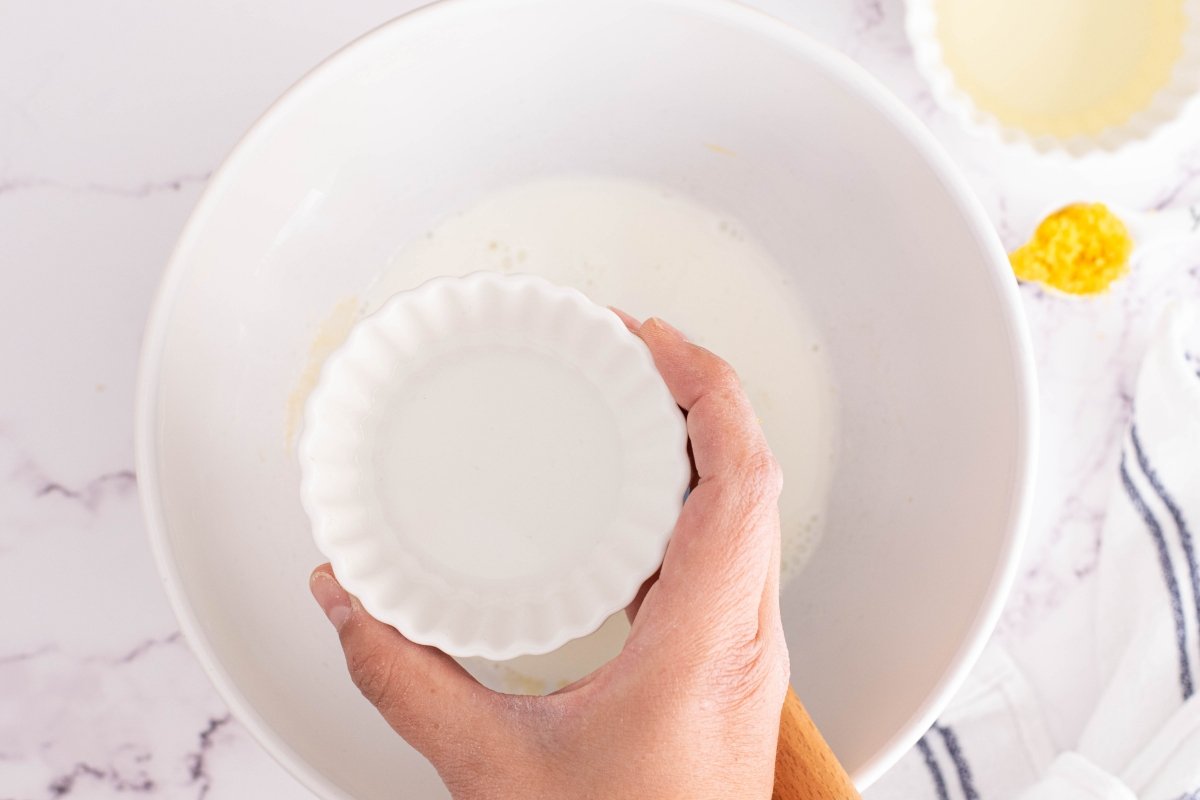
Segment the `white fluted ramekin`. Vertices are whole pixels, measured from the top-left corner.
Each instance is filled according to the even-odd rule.
[[[304,505],[318,546],[345,587],[373,614],[408,637],[456,656],[481,656],[496,660],[547,652],[593,630],[626,605],[660,564],[690,477],[684,421],[645,347],[610,311],[594,304],[582,294],[535,276],[476,273],[460,278],[439,278],[397,295],[355,327],[343,347],[331,355],[308,402],[299,451]]]

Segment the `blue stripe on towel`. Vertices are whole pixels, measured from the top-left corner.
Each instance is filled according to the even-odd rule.
[[[1176,800],[1200,800],[1200,789],[1197,789],[1191,792],[1183,794],[1174,799]]]
[[[1170,559],[1169,551],[1160,525],[1146,504],[1133,483],[1127,469],[1125,453],[1122,453],[1120,468],[1121,480],[1132,504],[1143,520],[1156,545],[1165,583],[1171,602],[1175,626],[1179,660],[1179,675],[1183,698],[1190,698],[1194,690],[1188,657],[1186,628],[1184,622],[1182,603],[1178,585]]]
[[[1200,626],[1200,567],[1197,560],[1193,538],[1182,511],[1160,479],[1154,466],[1150,463],[1142,446],[1136,423],[1132,428],[1132,440],[1137,460],[1148,481],[1171,515],[1177,528],[1188,565],[1188,574],[1190,578],[1193,600],[1196,612],[1197,625]]]
[[[973,778],[968,764],[956,735],[951,727],[935,724],[934,728],[941,736],[951,757],[954,761],[965,800],[979,800],[980,796],[973,783]]]
[[[917,747],[921,753],[928,768],[939,800],[949,800],[948,789],[943,775],[932,750],[924,735],[917,743]]]

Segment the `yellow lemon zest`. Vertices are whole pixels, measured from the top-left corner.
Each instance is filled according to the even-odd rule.
[[[1015,274],[1021,280],[1038,282],[1069,294],[1086,295],[1102,292],[1126,272],[1133,242],[1124,223],[1102,203],[1069,205],[1049,215],[1037,228],[1029,242],[1012,253],[1010,259]]]

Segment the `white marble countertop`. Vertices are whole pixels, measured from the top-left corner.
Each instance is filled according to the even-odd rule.
[[[337,3],[312,0],[227,0],[187,4],[124,0],[4,4],[0,31],[0,331],[0,604],[0,798],[107,797],[132,792],[167,798],[309,797],[232,719],[178,634],[152,565],[137,502],[132,443],[133,386],[143,320],[169,251],[207,177],[254,118],[299,75],[341,44],[417,3],[408,0]],[[1109,295],[1086,301],[1050,296],[1028,285],[1021,290],[1036,347],[1043,413],[1040,484],[1025,562],[998,634],[1048,695],[1054,737],[1070,742],[1091,688],[1086,676],[1064,681],[1045,657],[1056,617],[1086,590],[1096,561],[1100,526],[1141,352],[1159,311],[1173,295],[1200,298],[1200,251],[1155,251]],[[955,157],[1010,247],[1017,244],[1046,210],[1072,199],[1099,199],[1141,209],[1200,200],[1200,120],[1196,114],[1170,134],[1109,164],[1054,165],[966,136],[934,104],[915,71],[902,28],[901,0],[759,0],[757,5],[808,30],[865,65],[921,116]]]

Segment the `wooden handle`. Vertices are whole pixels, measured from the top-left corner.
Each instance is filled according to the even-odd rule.
[[[823,738],[794,691],[789,687],[782,710],[772,800],[862,800],[853,783]]]

